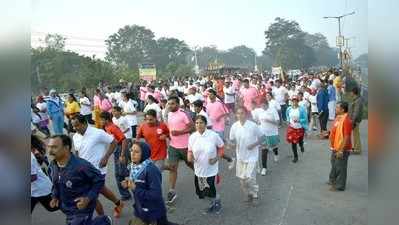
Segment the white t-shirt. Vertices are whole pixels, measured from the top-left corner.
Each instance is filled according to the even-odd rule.
[[[51,193],[52,185],[52,184],[48,176],[45,175],[37,161],[33,153],[31,151],[31,175],[36,175],[37,179],[35,181],[31,182],[31,197],[40,197],[49,195]]]
[[[127,102],[124,101],[120,102],[120,107],[122,108],[123,112],[128,113],[136,112],[137,111],[134,103],[130,98]],[[134,126],[137,125],[137,116],[135,115],[126,115],[126,117],[129,122],[130,126]]]
[[[318,112],[317,101],[317,96],[315,95],[310,95],[309,97],[309,101],[311,105],[311,112],[314,113]]]
[[[207,130],[202,134],[196,132],[189,136],[188,150],[192,152],[194,157],[194,172],[197,177],[210,177],[218,175],[218,162],[212,165],[209,164],[209,159],[217,157],[217,148],[223,147],[224,143],[217,133],[211,130]]]
[[[254,122],[247,120],[243,126],[241,125],[240,121],[235,122],[232,126],[230,132],[229,138],[231,141],[236,140],[236,155],[238,160],[245,162],[257,162],[259,155],[258,146],[254,147],[252,150],[248,150],[248,146],[255,143],[262,135],[262,133]]]
[[[288,94],[288,90],[283,86],[280,86],[278,89],[277,87],[272,91],[273,93],[273,95],[275,99],[279,105],[283,105],[286,104],[285,99],[285,95]]]
[[[295,109],[293,108],[292,107],[289,113],[289,115],[290,121],[289,122],[291,127],[297,129],[298,129],[302,127],[299,121],[300,115],[299,107]],[[295,119],[298,122],[294,122]]]
[[[75,133],[73,137],[73,141],[75,149],[79,152],[79,157],[84,159],[88,161],[96,168],[100,170],[102,174],[106,174],[107,170],[107,167],[99,168],[99,164],[102,158],[105,154],[109,145],[114,139],[114,137],[103,130],[88,126],[84,135],[78,134],[80,133]]]
[[[233,103],[235,102],[235,96],[233,95],[227,95],[230,94],[235,94],[235,91],[233,87],[231,85],[229,88],[225,87],[223,88],[224,94],[224,100],[226,104]]]
[[[155,110],[157,115],[157,119],[160,120],[161,118],[161,111],[162,111],[158,104],[157,105],[154,101],[154,103],[146,105],[146,106],[143,111],[145,114],[148,110],[152,109]]]
[[[196,101],[199,100],[204,101],[204,99],[202,95],[198,93],[196,93],[193,95],[191,94],[186,97],[189,101],[191,104]]]
[[[269,107],[271,107],[275,109],[276,111],[280,111],[281,109],[280,103],[279,105],[276,101],[277,100],[272,99],[267,103],[269,103]]]
[[[262,132],[265,136],[273,136],[278,135],[278,125],[270,123],[266,120],[271,120],[277,122],[279,121],[279,115],[277,111],[273,108],[269,106],[267,110],[263,109],[257,114],[257,121],[261,122],[259,127]]]
[[[81,106],[80,110],[80,114],[83,115],[87,115],[91,114],[91,106],[83,105],[85,104],[89,104],[89,105],[91,104],[89,99],[87,97],[83,97],[79,99],[80,105]]]
[[[263,111],[263,108],[260,108],[258,107],[256,108],[251,111],[251,115],[253,119],[256,123],[259,123],[260,122],[259,119],[258,115]]]
[[[120,128],[121,131],[123,132],[127,130],[129,130],[125,133],[124,133],[126,138],[132,138],[132,134],[131,127],[129,123],[129,122],[125,116],[120,116],[119,118],[113,117],[112,120],[113,123]]]
[[[44,120],[48,119],[47,108],[47,103],[45,102],[41,102],[43,103],[37,103],[36,106],[40,111],[46,110],[46,112],[39,112],[39,116],[40,115],[42,120]]]

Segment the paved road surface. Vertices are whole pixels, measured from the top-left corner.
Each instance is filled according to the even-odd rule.
[[[208,201],[198,199],[195,194],[192,171],[182,164],[179,170],[177,185],[178,196],[175,206],[168,214],[170,220],[181,224],[194,225],[216,224],[225,225],[311,225],[315,224],[322,225],[354,225],[367,224],[368,184],[368,148],[367,144],[368,128],[367,121],[363,121],[361,125],[361,132],[363,148],[363,155],[353,155],[349,158],[347,191],[336,193],[328,191],[329,186],[324,183],[327,181],[330,167],[327,141],[318,140],[309,138],[305,142],[306,151],[297,164],[291,163],[290,148],[284,141],[280,146],[280,160],[277,164],[272,161],[272,157],[269,157],[269,164],[270,172],[265,176],[257,175],[257,180],[260,186],[260,198],[258,206],[249,206],[243,203],[244,197],[240,190],[239,181],[235,176],[235,170],[229,171],[225,160],[221,165],[222,182],[219,191],[222,201],[223,209],[221,215],[204,216],[200,213],[208,205]],[[61,212],[49,213],[38,204],[32,216],[32,225],[64,225],[65,217]],[[130,201],[119,220],[114,220],[114,224],[127,224],[133,212]],[[108,174],[107,185],[117,192],[111,163]],[[112,215],[112,205],[101,196],[107,214]],[[165,196],[167,191],[167,172],[163,172],[163,188]],[[285,130],[279,131],[283,141]]]

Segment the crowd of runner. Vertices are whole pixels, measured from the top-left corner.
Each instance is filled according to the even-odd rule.
[[[66,216],[68,224],[112,224],[111,216],[105,216],[102,204],[98,199],[99,193],[114,204],[114,217],[119,219],[127,201],[133,200],[134,216],[131,224],[174,224],[168,221],[166,205],[173,204],[178,196],[176,185],[179,163],[183,161],[188,170],[193,170],[194,182],[193,189],[200,199],[210,199],[209,207],[204,210],[203,214],[221,214],[222,202],[217,186],[220,181],[219,164],[226,160],[228,170],[235,169],[247,203],[257,202],[260,187],[257,183],[256,174],[267,175],[268,151],[272,152],[275,164],[279,162],[279,145],[289,144],[292,149],[292,164],[299,161],[298,149],[305,153],[304,138],[311,137],[324,138],[331,151],[331,171],[328,182],[332,191],[343,191],[346,187],[347,162],[350,153],[360,153],[359,124],[362,118],[362,103],[358,87],[349,91],[353,100],[350,104],[344,101],[344,81],[339,72],[332,69],[318,74],[305,74],[292,78],[264,73],[240,73],[162,81],[141,81],[136,84],[123,82],[116,86],[99,85],[92,99],[84,88],[79,94],[72,90],[64,100],[53,88],[32,99],[31,112],[32,141],[31,154],[31,212],[39,201],[49,211],[61,210]],[[114,174],[117,185],[117,193],[105,185],[108,161],[113,154]],[[168,174],[168,191],[164,199],[162,188],[162,176]],[[284,140],[279,140],[284,127]],[[328,129],[328,120],[333,121]]]

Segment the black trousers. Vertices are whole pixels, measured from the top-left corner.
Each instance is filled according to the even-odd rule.
[[[330,183],[335,185],[336,189],[344,191],[346,187],[347,173],[347,168],[348,160],[350,153],[346,151],[345,151],[342,158],[337,160],[336,156],[336,152],[332,152],[330,162],[331,160],[331,170],[329,176],[329,181]]]
[[[319,119],[321,131],[327,131],[327,125],[329,114],[328,110],[327,111],[323,111],[319,116]]]
[[[294,159],[295,157],[297,160],[298,156],[297,146],[299,143],[299,145],[302,153],[303,151],[304,153],[304,144],[303,139],[301,139],[298,144],[296,143],[292,143],[292,150],[294,155]]]
[[[267,159],[269,158],[267,158],[269,150],[267,149],[262,149],[262,153],[261,157],[262,161],[262,168],[267,168]],[[274,148],[273,151],[274,154],[277,155],[278,155],[278,148]]]
[[[56,211],[60,208],[56,207],[57,208],[51,208],[50,206],[50,202],[52,198],[50,193],[49,195],[38,197],[31,197],[31,213],[32,213],[34,209],[36,204],[40,202],[42,205],[46,210],[51,212]]]

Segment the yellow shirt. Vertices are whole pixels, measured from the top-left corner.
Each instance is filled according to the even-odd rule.
[[[338,76],[334,79],[333,83],[334,87],[338,88],[338,89],[342,87],[342,80],[340,76]]]
[[[76,113],[79,113],[80,112],[80,108],[79,104],[75,101],[71,102],[73,103],[67,102],[66,104],[66,108],[65,110],[68,115]]]

